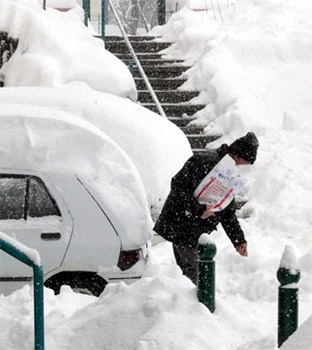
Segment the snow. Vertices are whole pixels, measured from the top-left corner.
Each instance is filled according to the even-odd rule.
[[[287,245],[283,253],[280,263],[280,268],[284,268],[294,272],[295,275],[298,268],[298,263],[294,250],[291,246]]]
[[[260,142],[258,158],[247,176],[249,181],[243,197],[249,200],[239,212],[239,219],[248,241],[249,257],[244,259],[234,250],[221,227],[210,235],[217,246],[216,265],[216,312],[212,314],[196,300],[196,289],[175,264],[171,244],[165,241],[153,246],[150,265],[143,278],[130,286],[122,284],[110,285],[99,298],[75,294],[65,287],[58,297],[46,288],[46,345],[49,350],[71,350],[77,348],[122,350],[126,349],[149,350],[157,349],[180,350],[275,350],[277,345],[277,307],[278,283],[276,274],[285,246],[292,246],[297,257],[302,278],[299,283],[299,330],[280,348],[284,350],[303,350],[311,348],[312,306],[312,247],[311,234],[312,190],[311,186],[312,160],[311,120],[312,100],[310,95],[312,76],[311,2],[304,0],[240,0],[234,1],[219,0],[220,11],[216,8],[197,12],[186,8],[173,15],[166,26],[154,28],[153,33],[161,33],[164,39],[174,43],[166,52],[167,57],[182,57],[192,68],[187,72],[188,80],[182,89],[200,89],[201,95],[193,101],[207,103],[205,110],[198,112],[195,124],[203,125],[208,134],[224,134],[212,147],[224,142],[230,142],[249,131],[255,132]],[[31,289],[27,286],[7,297],[0,297],[0,325],[3,331],[0,336],[0,347],[4,349],[31,349],[33,345]],[[287,265],[292,259],[287,253]]]
[[[85,86],[80,87],[47,88],[9,88],[0,89],[0,102],[26,104],[50,107],[66,111],[79,116],[97,126],[118,144],[134,163],[140,173],[145,189],[149,206],[152,208],[152,214],[154,218],[158,217],[162,206],[169,192],[171,179],[184,163],[192,154],[189,143],[180,129],[160,116],[126,99],[92,90]]]
[[[214,244],[214,243],[209,234],[205,233],[203,233],[199,238],[198,243],[202,245],[210,245]]]
[[[288,339],[280,348],[282,350],[310,350],[312,342],[312,335],[311,331],[312,325],[312,317],[311,317],[307,320],[306,320],[293,336]]]
[[[0,161],[2,169],[30,170],[51,173],[63,173],[79,177],[88,187],[100,203],[105,203],[105,208],[111,212],[115,221],[120,223],[124,229],[124,234],[121,238],[125,246],[131,247],[144,244],[152,235],[152,223],[144,189],[141,178],[136,168],[130,159],[117,144],[95,126],[88,122],[67,112],[49,108],[18,104],[0,104],[0,123],[1,127],[0,150]]]
[[[82,82],[96,90],[106,92],[136,100],[137,93],[134,81],[126,65],[109,52],[104,49],[103,40],[94,38],[91,32],[83,25],[83,10],[78,6],[67,12],[62,12],[49,8],[45,11],[35,2],[22,2],[23,7],[17,3],[9,1],[0,1],[0,30],[8,32],[11,37],[19,40],[18,48],[10,60],[0,69],[5,77],[5,86],[60,86],[76,84]]]
[[[17,250],[25,255],[34,265],[41,266],[41,260],[38,252],[34,249],[30,248],[19,242],[2,232],[0,232],[0,239],[5,242],[12,246]]]

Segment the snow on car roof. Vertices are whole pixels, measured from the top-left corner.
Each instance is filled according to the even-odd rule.
[[[145,191],[139,174],[132,162],[120,147],[106,135],[96,127],[80,118],[66,112],[44,107],[0,103],[0,167],[10,169],[33,170],[44,172],[56,172],[76,175],[83,180],[87,181],[92,190],[102,202],[109,206],[111,212],[118,218],[122,218],[122,225],[128,233],[123,237],[125,242],[143,243],[151,233],[151,221],[146,199]]]
[[[149,204],[153,209],[153,214],[157,216],[169,192],[171,179],[180,169],[192,153],[188,140],[182,131],[172,123],[147,109],[126,99],[104,93],[98,92],[85,86],[58,87],[6,88],[0,89],[0,102],[6,102],[28,104],[50,107],[69,112],[81,117],[98,127],[116,142],[126,153],[137,167],[142,178],[146,191]]]

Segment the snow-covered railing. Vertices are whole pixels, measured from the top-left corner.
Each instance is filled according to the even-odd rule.
[[[43,279],[43,270],[41,264],[40,257],[37,251],[33,249],[27,247],[12,238],[1,232],[0,233],[0,250],[2,250],[16,259],[33,268],[34,304],[34,350],[44,350],[45,347],[44,342],[44,302]]]
[[[119,16],[114,4],[112,0],[108,0],[110,6],[114,16],[117,22],[124,39],[132,57],[143,79],[146,86],[150,93],[158,111],[160,115],[164,117],[165,118],[167,118],[165,113],[152,87],[142,67],[132,46],[129,39],[123,24]]]

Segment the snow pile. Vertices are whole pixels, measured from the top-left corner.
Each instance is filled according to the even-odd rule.
[[[83,23],[83,11],[78,6],[67,12],[60,12],[51,8],[44,12],[37,2],[26,1],[21,3],[5,0],[0,2],[0,31],[8,32],[11,37],[19,40],[19,45],[13,56],[1,69],[5,77],[5,86],[60,86],[72,84],[86,84],[96,90],[107,92],[136,100],[137,94],[134,81],[127,67],[122,62],[109,52],[105,50],[102,40],[93,37]]]
[[[192,154],[188,141],[179,128],[158,115],[128,100],[108,94],[100,93],[86,87],[70,87],[66,88],[8,88],[0,89],[0,102],[36,105],[59,109],[79,116],[95,125],[116,142],[129,157],[137,168],[144,184],[149,205],[152,209],[153,218],[158,217],[161,208],[169,192],[171,179],[180,169],[184,163]]]
[[[312,325],[312,317],[309,318],[309,319],[305,321],[297,331],[279,348],[282,350],[309,350],[311,349],[312,339],[312,331],[311,333]]]
[[[151,230],[152,224],[147,204],[144,188],[139,173],[129,158],[116,143],[92,124],[64,111],[34,106],[7,104],[0,104],[0,123],[1,127],[0,150],[0,162],[2,168],[39,171],[57,173],[64,173],[79,177],[91,191],[97,200],[105,204],[113,217],[114,222],[120,223],[127,234],[123,239],[123,243],[132,246],[144,244],[151,236]]]
[[[109,285],[98,299],[73,293],[68,287],[63,287],[60,295],[55,297],[51,291],[45,288],[46,349],[70,350],[76,348],[98,350],[106,349],[123,350],[133,349],[144,350],[174,349],[179,350],[195,350],[213,349],[228,350],[237,348],[248,339],[254,339],[256,335],[261,338],[266,336],[265,341],[272,345],[272,337],[270,327],[273,323],[266,317],[267,306],[263,307],[262,316],[259,320],[259,314],[254,314],[254,305],[247,309],[244,300],[233,304],[220,299],[217,300],[218,310],[212,315],[204,305],[197,302],[196,289],[174,264],[170,244],[164,243],[155,248],[152,258],[153,263],[147,270],[143,279],[131,285],[119,284]],[[32,349],[32,301],[30,287],[25,287],[5,298],[0,298],[1,319],[0,324],[6,324],[5,331],[0,337],[1,347],[8,349],[17,349],[24,341],[23,350]],[[250,322],[244,322],[246,317]]]

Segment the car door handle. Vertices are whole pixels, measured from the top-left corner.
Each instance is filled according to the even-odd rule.
[[[58,232],[55,232],[51,233],[41,233],[41,239],[44,240],[59,240],[61,238],[61,234]]]

